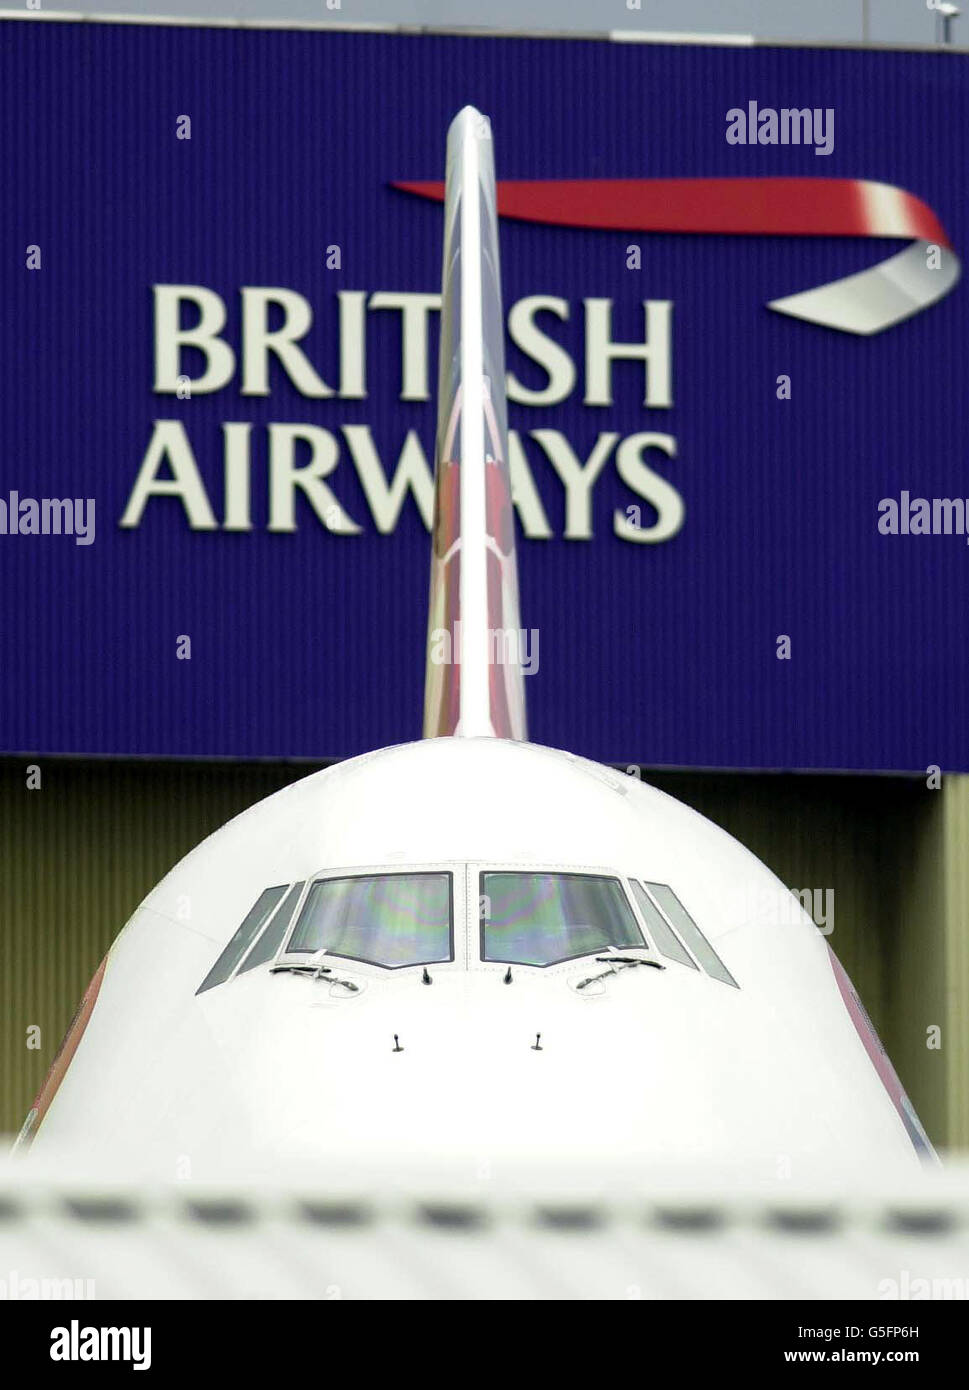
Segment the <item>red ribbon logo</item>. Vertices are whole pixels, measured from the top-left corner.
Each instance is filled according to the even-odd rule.
[[[512,180],[497,183],[498,215],[552,225],[644,232],[793,236],[891,237],[911,241],[901,252],[862,272],[768,302],[770,309],[802,320],[855,334],[870,335],[889,328],[945,297],[960,279],[960,263],[937,216],[921,199],[895,186],[867,180],[831,178],[725,178]],[[443,202],[443,182],[394,182],[397,189]]]

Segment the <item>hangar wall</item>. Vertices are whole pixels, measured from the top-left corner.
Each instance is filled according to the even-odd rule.
[[[644,778],[710,817],[740,839],[794,889],[815,889],[834,909],[830,941],[851,976],[933,1141],[942,1146],[969,1148],[969,940],[966,910],[969,900],[969,776],[946,776],[941,791],[929,792],[921,777],[644,771]],[[312,764],[50,759],[41,762],[42,788],[26,790],[27,759],[7,758],[0,765],[0,1132],[17,1132],[95,968],[126,919],[157,880],[201,839],[247,806],[317,768]],[[927,1029],[939,1027],[941,1047],[927,1047]],[[27,1048],[28,1029],[40,1028],[40,1047]]]

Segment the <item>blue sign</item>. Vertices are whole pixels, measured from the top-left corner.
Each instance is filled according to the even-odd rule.
[[[656,765],[969,771],[966,408],[961,378],[969,332],[957,257],[969,240],[964,182],[969,161],[969,59],[959,54],[720,47],[2,20],[0,110],[5,138],[0,206],[0,583],[0,748],[13,753],[336,758],[420,736],[427,623],[445,136],[452,115],[469,101],[491,116],[497,160],[522,626],[537,636],[526,686],[530,737],[602,760]]]

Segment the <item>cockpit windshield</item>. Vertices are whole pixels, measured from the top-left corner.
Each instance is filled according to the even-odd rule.
[[[451,876],[447,873],[401,873],[321,879],[312,884],[285,952],[290,953],[315,953],[324,948],[331,955],[392,968],[447,961],[453,958]]]
[[[646,944],[619,879],[582,874],[499,872],[482,872],[480,876],[482,959],[501,963],[546,966],[596,952],[608,947],[643,948]]]

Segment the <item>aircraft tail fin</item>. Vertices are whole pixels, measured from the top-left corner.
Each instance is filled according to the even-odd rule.
[[[507,443],[504,348],[493,149],[490,122],[470,105],[457,114],[448,131],[433,537],[423,736],[489,736],[523,740],[527,737],[524,692],[525,636],[520,627],[514,522]]]

